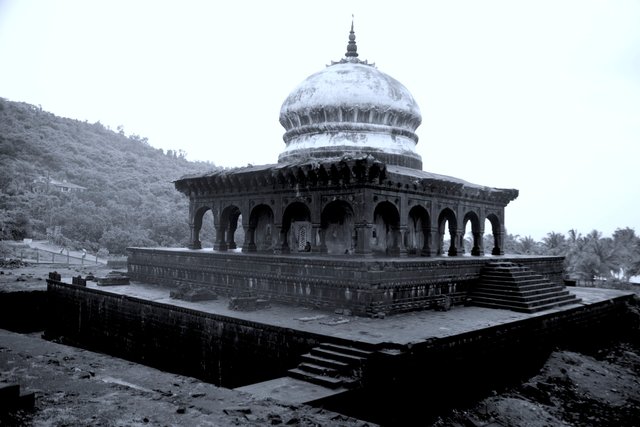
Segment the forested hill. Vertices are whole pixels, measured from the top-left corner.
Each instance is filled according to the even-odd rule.
[[[187,221],[188,205],[186,197],[174,189],[172,181],[186,174],[207,172],[217,168],[211,163],[186,161],[184,152],[152,148],[144,137],[111,131],[98,122],[94,124],[56,116],[35,106],[0,98],[0,239],[43,238],[54,237],[58,244],[94,251],[107,248],[111,253],[122,253],[126,246],[159,246],[182,245],[187,241],[189,231]],[[48,183],[50,179],[87,188],[81,192],[61,192]]]

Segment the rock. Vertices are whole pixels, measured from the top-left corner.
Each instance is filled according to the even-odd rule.
[[[283,421],[280,415],[278,414],[269,414],[267,418],[268,418],[270,424],[273,425],[279,425],[283,423]]]
[[[178,409],[177,407],[176,413],[180,414],[184,414],[186,412],[186,408],[184,407],[179,407]]]
[[[232,415],[234,416],[250,414],[252,410],[248,407],[240,406],[236,407],[232,407],[224,409],[223,412],[228,415]]]

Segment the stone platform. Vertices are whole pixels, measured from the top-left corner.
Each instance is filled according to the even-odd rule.
[[[599,334],[609,335],[624,323],[625,306],[633,297],[633,293],[591,288],[569,288],[578,298],[577,303],[533,313],[524,313],[501,309],[457,305],[448,311],[427,310],[407,312],[381,318],[341,315],[314,308],[272,303],[270,307],[253,311],[236,311],[229,308],[229,296],[207,301],[187,301],[171,298],[171,287],[132,281],[130,285],[104,288],[90,281],[85,287],[70,284],[71,279],[48,280],[49,316],[46,337],[63,338],[67,342],[171,371],[196,377],[226,387],[296,403],[310,402],[366,420],[367,413],[375,408],[420,406],[410,391],[419,386],[434,406],[457,399],[461,391],[489,386],[497,378],[514,376],[513,369],[531,364],[530,359],[552,348],[576,341],[593,342]],[[323,385],[313,378],[292,378],[291,372],[299,369],[306,357],[328,346],[357,349],[368,354],[346,380],[333,378]]]
[[[129,248],[128,273],[132,280],[172,286],[208,286],[220,295],[233,296],[248,294],[273,301],[322,308],[332,311],[336,309],[348,310],[357,315],[393,314],[466,302],[470,291],[479,280],[482,268],[490,261],[516,262],[535,272],[557,286],[563,286],[563,257],[501,256],[413,257],[361,257],[350,255],[332,256],[309,253],[281,255],[252,254],[230,251],[218,252],[211,249],[192,250],[186,249],[159,249]]]

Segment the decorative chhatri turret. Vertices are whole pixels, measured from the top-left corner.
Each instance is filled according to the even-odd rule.
[[[348,41],[347,51],[345,55],[346,58],[352,58],[350,57],[356,58],[358,57],[356,41],[354,40],[356,39],[354,31],[353,15],[352,14],[352,19],[351,28],[349,36],[349,43]]]

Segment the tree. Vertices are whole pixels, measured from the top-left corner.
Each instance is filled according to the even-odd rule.
[[[567,254],[568,248],[568,244],[564,234],[560,233],[553,232],[549,232],[542,240],[541,248],[545,254],[556,256],[563,256]]]
[[[636,275],[640,275],[640,239],[630,227],[622,229],[617,229],[613,234],[613,243],[616,249],[618,273],[618,278],[625,282],[629,282],[630,278]]]

